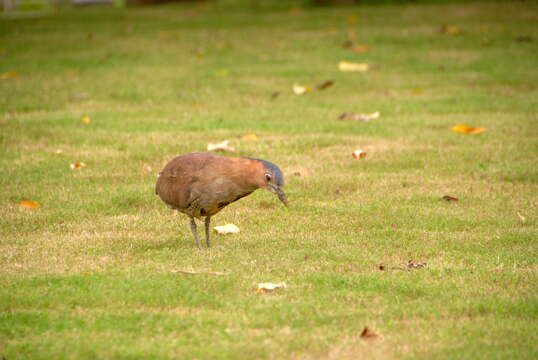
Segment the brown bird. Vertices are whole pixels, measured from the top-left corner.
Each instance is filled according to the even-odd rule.
[[[274,164],[269,161],[245,157],[235,158],[224,157],[201,152],[178,156],[168,162],[159,175],[156,185],[156,194],[171,208],[190,216],[190,228],[193,234],[197,246],[201,248],[195,220],[205,216],[205,230],[207,247],[210,247],[210,233],[209,229],[211,217],[228,205],[250,194],[260,188],[265,189],[276,194],[283,203],[287,206],[287,199],[283,190],[284,180],[281,170]]]

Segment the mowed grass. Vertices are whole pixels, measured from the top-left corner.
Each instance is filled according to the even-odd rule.
[[[210,359],[355,359],[359,358],[530,359],[538,357],[538,21],[538,4],[512,1],[464,4],[414,4],[331,8],[239,7],[211,3],[188,6],[172,5],[115,10],[107,7],[83,8],[37,19],[1,20],[0,25],[0,72],[17,71],[18,77],[0,80],[1,171],[0,176],[0,357],[7,359]],[[285,171],[290,208],[284,208],[272,193],[258,191],[214,216],[214,225],[232,222],[242,230],[237,236],[214,236],[212,249],[197,250],[184,216],[172,213],[154,194],[155,175],[168,160],[179,154],[205,150],[207,143],[229,139],[239,154],[274,161]],[[377,67],[366,73],[338,72],[340,60],[373,63]],[[342,112],[381,112],[381,118],[364,123],[337,119]],[[297,96],[291,90],[293,83],[314,86],[332,78],[333,87]],[[256,283],[286,281],[287,289],[269,294],[256,294]],[[487,127],[484,133],[473,135],[452,134],[450,128],[459,123]],[[370,50],[361,55],[341,47],[349,32]],[[223,276],[177,274],[177,269],[225,272]],[[441,34],[436,31],[442,24],[459,26],[460,34]],[[428,263],[423,269],[405,270],[407,260]],[[380,336],[365,340],[359,336],[366,325]],[[21,199],[40,202],[38,209],[20,208]],[[299,165],[312,171],[310,178],[293,175]],[[350,156],[356,148],[369,152],[360,162]],[[260,141],[246,142],[241,136],[255,132]],[[88,165],[74,172],[68,166],[81,161]],[[440,199],[445,194],[460,198],[452,204]],[[80,123],[83,115],[92,118],[89,124]]]

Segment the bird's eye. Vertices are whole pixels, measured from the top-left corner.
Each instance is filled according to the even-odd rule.
[[[271,181],[272,179],[272,178],[271,174],[267,173],[266,172],[265,177],[267,181]]]

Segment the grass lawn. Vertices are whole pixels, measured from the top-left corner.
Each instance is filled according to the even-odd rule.
[[[527,1],[393,5],[320,8],[269,6],[261,1],[258,9],[223,3],[128,8],[92,7],[66,10],[38,19],[0,19],[0,359],[402,359],[534,359],[538,358],[538,3]],[[228,139],[237,155],[267,159],[279,165],[286,175],[289,208],[285,208],[273,194],[261,190],[231,205],[212,219],[215,226],[234,222],[242,231],[237,235],[213,236],[212,249],[197,250],[185,216],[170,211],[153,192],[158,171],[175,155],[205,150],[208,143]],[[369,113],[377,111],[381,117],[367,122],[337,119],[342,112]],[[256,294],[257,283],[286,281],[288,288],[265,294]],[[368,72],[341,72],[338,61],[373,64]],[[314,87],[330,79],[335,85],[296,96],[291,89],[295,83]],[[487,128],[480,134],[456,134],[449,129],[458,124]],[[347,38],[369,48],[361,54],[341,45]],[[223,276],[174,273],[179,270],[224,272]],[[366,159],[356,160],[350,154],[358,148],[367,151]],[[22,208],[22,199],[40,203],[38,208]],[[379,336],[360,338],[365,325]],[[309,169],[311,176],[294,176],[299,166]],[[408,270],[409,259],[427,266]],[[256,142],[241,139],[252,132],[260,138]],[[70,164],[83,161],[87,166],[72,171]],[[458,202],[443,201],[444,194],[458,197]]]

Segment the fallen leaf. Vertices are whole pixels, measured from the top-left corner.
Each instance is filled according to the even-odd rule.
[[[0,76],[0,80],[4,80],[11,79],[15,78],[19,76],[19,73],[15,71],[7,71],[9,72],[2,73]]]
[[[385,266],[383,265],[379,265],[378,269],[381,271],[384,271],[385,270]]]
[[[341,120],[346,119],[358,121],[363,121],[365,122],[370,120],[379,118],[380,114],[379,110],[378,112],[370,113],[360,114],[349,112],[344,112],[337,118]]]
[[[83,162],[78,162],[70,164],[70,168],[73,169],[79,169],[86,166],[87,165]]]
[[[354,150],[352,154],[353,157],[358,160],[363,159],[366,157],[367,153],[365,151],[361,150]]]
[[[62,149],[58,149],[53,153],[60,155],[58,154],[62,154],[63,152],[63,150]]]
[[[367,327],[364,327],[363,331],[361,332],[360,337],[364,339],[372,339],[378,337],[378,334],[377,334],[373,331]]]
[[[91,118],[88,116],[83,116],[82,118],[81,116],[80,122],[84,124],[90,124],[91,122]]]
[[[408,260],[407,264],[406,265],[408,269],[416,269],[423,268],[427,266],[427,263],[417,263],[412,260]]]
[[[207,146],[207,151],[213,151],[230,152],[234,152],[236,148],[229,146],[229,140],[225,140],[219,143],[209,143]]]
[[[370,68],[370,64],[366,63],[357,63],[344,61],[340,61],[338,65],[340,71],[347,72],[365,72],[369,70]]]
[[[334,81],[332,80],[327,80],[316,87],[320,90],[323,90],[332,86],[333,84],[334,86]]]
[[[143,169],[147,172],[152,172],[152,167],[148,164],[144,164],[143,167]]]
[[[437,29],[437,32],[442,34],[453,35],[457,35],[462,33],[462,29],[458,26],[454,25],[443,25]]]
[[[287,287],[286,283],[284,282],[280,282],[278,283],[260,283],[258,284],[256,293],[263,293],[272,292],[278,289],[283,289]]]
[[[478,134],[483,132],[487,129],[484,127],[472,127],[465,125],[460,124],[455,126],[451,128],[451,131],[461,134]]]
[[[363,45],[359,44],[351,47],[351,50],[356,53],[364,53],[368,52],[369,48],[367,45]]]
[[[257,135],[253,133],[252,134],[248,134],[244,135],[241,139],[245,141],[257,141],[259,139]]]
[[[524,223],[526,221],[526,217],[525,217],[518,212],[517,213],[517,214],[521,221],[522,222]]]
[[[217,276],[226,275],[222,272],[216,272],[212,271],[206,272],[201,272],[186,270],[171,270],[172,273],[178,273],[190,275],[195,275],[199,274],[208,275],[215,275]]]
[[[302,95],[312,90],[311,87],[307,86],[303,86],[298,84],[294,84],[292,89],[293,89],[294,94],[298,95]]]
[[[271,96],[272,99],[276,99],[280,94],[280,92],[278,91],[276,91],[272,93]]]
[[[451,195],[446,195],[441,198],[444,200],[450,202],[455,202],[459,200],[458,198],[450,196]]]
[[[215,226],[214,229],[217,234],[222,234],[220,235],[229,234],[239,233],[240,231],[240,229],[235,225],[230,223],[223,226]]]
[[[32,209],[39,208],[41,205],[37,202],[29,200],[23,200],[18,204],[23,208]]]

